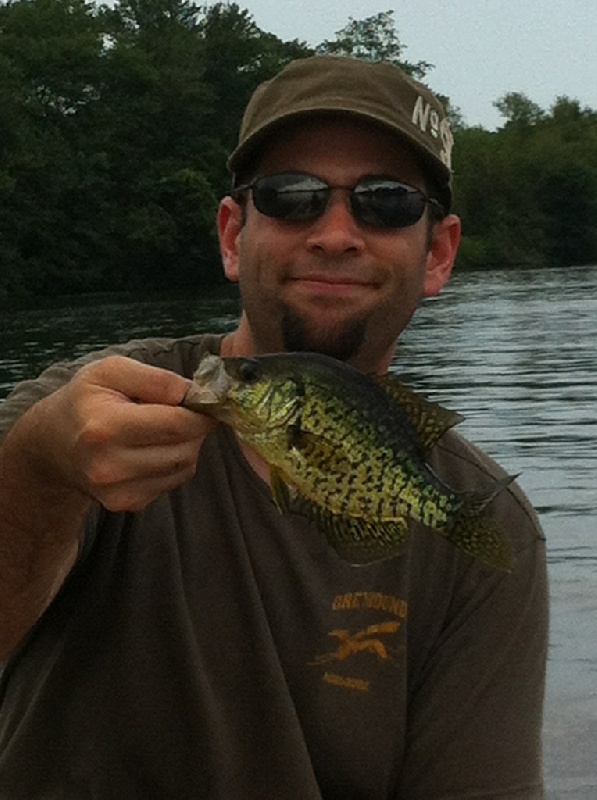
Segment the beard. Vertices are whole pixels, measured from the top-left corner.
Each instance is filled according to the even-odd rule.
[[[320,327],[314,329],[303,317],[290,307],[284,305],[281,318],[281,328],[284,346],[285,350],[289,352],[317,352],[344,361],[349,361],[357,356],[365,340],[366,326],[366,317],[359,317],[344,321],[340,324],[326,328]]]

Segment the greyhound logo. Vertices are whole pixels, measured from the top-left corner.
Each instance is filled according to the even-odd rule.
[[[382,638],[397,633],[401,625],[400,621],[389,621],[384,623],[373,624],[362,630],[352,634],[347,629],[335,629],[329,632],[329,636],[338,639],[338,645],[335,651],[316,657],[314,661],[310,662],[311,665],[321,665],[336,661],[343,661],[359,653],[370,653],[382,661],[392,661],[391,650]]]

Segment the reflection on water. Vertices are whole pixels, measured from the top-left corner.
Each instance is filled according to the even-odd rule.
[[[180,336],[193,332],[209,331],[215,332],[233,327],[238,316],[239,303],[234,287],[224,286],[201,295],[170,296],[138,299],[130,296],[102,298],[73,298],[69,301],[58,299],[55,305],[12,311],[0,308],[0,398],[4,398],[13,385],[20,380],[37,375],[45,366],[57,360],[69,359],[111,344],[151,336]]]
[[[546,726],[546,756],[551,800],[597,798],[597,534],[594,509],[597,504],[597,406],[597,267],[562,270],[502,271],[458,275],[440,297],[426,302],[404,336],[394,366],[407,382],[465,415],[460,429],[513,473],[520,473],[520,482],[538,510],[547,535],[552,593],[552,633]],[[174,336],[197,331],[229,330],[237,320],[238,306],[235,291],[228,289],[199,296],[138,301],[73,303],[52,308],[14,312],[0,311],[0,398],[19,380],[36,375],[45,364],[114,342],[151,335]]]
[[[593,510],[597,504],[597,448],[597,420],[595,400],[597,392],[597,268],[565,270],[478,273],[458,277],[441,297],[427,304],[418,323],[405,335],[396,366],[407,365],[409,377],[432,396],[459,410],[466,418],[460,429],[513,473],[521,473],[520,481],[538,509],[549,538],[550,561],[560,563],[559,576],[579,577],[579,570],[584,568],[588,577],[597,565],[597,538]],[[570,563],[572,572],[565,572]]]

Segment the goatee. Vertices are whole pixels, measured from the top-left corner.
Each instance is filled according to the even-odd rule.
[[[310,328],[303,318],[290,308],[286,307],[283,311],[281,323],[282,333],[285,350],[289,352],[315,352],[330,356],[342,361],[349,361],[358,355],[365,338],[366,320],[362,318],[356,318],[345,321],[340,325],[326,328],[322,326],[316,329]]]

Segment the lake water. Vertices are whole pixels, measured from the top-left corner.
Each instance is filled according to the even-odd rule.
[[[548,690],[545,725],[545,753],[549,800],[596,800],[597,792],[597,488],[597,266],[562,270],[477,272],[457,275],[440,297],[424,303],[403,339],[394,366],[407,382],[467,417],[459,428],[518,478],[538,511],[547,536],[552,603]],[[0,399],[18,380],[36,375],[46,364],[112,343],[150,335],[182,335],[188,332],[229,330],[237,320],[238,302],[234,290],[224,289],[197,296],[146,300],[89,298],[70,302],[63,300],[46,309],[0,310]]]

